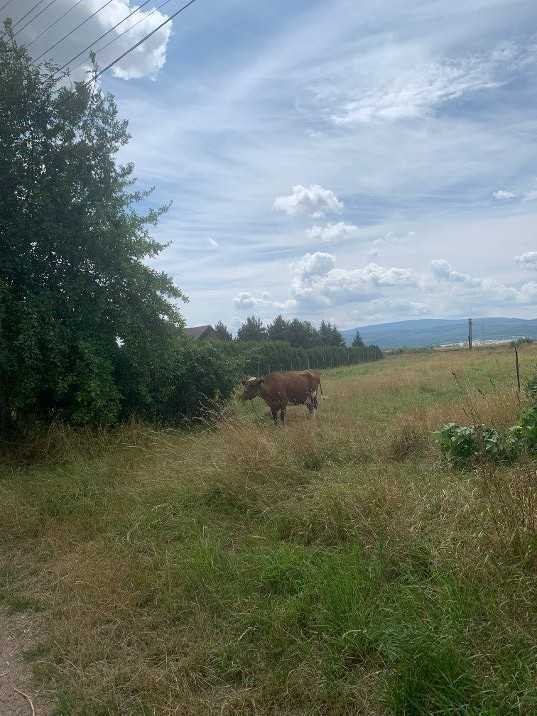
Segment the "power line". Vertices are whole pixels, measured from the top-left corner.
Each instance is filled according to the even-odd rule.
[[[36,62],[46,55],[55,48],[61,43],[75,32],[87,22],[91,19],[112,2],[114,0],[107,0],[107,1],[83,21],[64,36],[36,58],[35,58],[34,62]]]
[[[0,9],[0,12],[4,12],[2,11],[9,6],[13,0],[7,0],[2,6]]]
[[[94,41],[81,51],[69,60],[61,67],[56,72],[60,72],[77,59],[98,42],[105,37],[133,15],[141,9],[152,0],[144,0],[141,5],[136,8],[132,11],[125,17],[104,33]]]
[[[97,50],[98,52],[102,52],[117,41],[123,36],[132,30],[142,22],[158,11],[170,2],[172,0],[164,0],[162,3],[152,10],[144,17],[140,18],[139,20],[129,27],[124,30],[112,39],[102,47]],[[85,62],[81,62],[75,69],[75,70],[82,66]]]
[[[35,38],[29,43],[28,43],[27,47],[29,47],[37,41],[51,29],[59,23],[62,19],[79,5],[83,0],[78,0],[73,5],[58,18],[48,26]]]
[[[12,27],[14,28],[29,15],[40,5],[45,1],[43,0],[38,0],[38,2],[33,5],[30,10],[29,10],[20,18],[16,21],[14,22]]]
[[[15,33],[14,32],[14,37],[15,37],[26,28],[46,11],[50,7],[58,0],[50,0],[50,2],[42,9],[22,27]]]
[[[97,73],[86,83],[86,85],[96,80],[110,68],[125,57],[142,44],[164,26],[185,10],[196,2],[196,0],[190,0],[188,2],[171,15],[157,27],[132,46],[118,57]]]

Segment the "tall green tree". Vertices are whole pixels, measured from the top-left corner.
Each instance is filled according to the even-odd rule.
[[[154,257],[165,247],[150,237],[149,231],[164,209],[137,212],[136,207],[148,194],[133,189],[133,165],[117,163],[117,153],[128,141],[127,123],[119,118],[114,99],[95,87],[76,82],[73,87],[59,86],[51,66],[35,66],[24,48],[15,44],[9,25],[0,41],[0,427],[34,418],[64,418],[76,423],[110,422],[140,405],[150,405],[182,332],[183,321],[175,302],[185,297],[166,274],[149,267],[143,260]]]
[[[255,316],[251,316],[246,318],[245,322],[239,327],[237,334],[237,341],[264,341],[267,337],[267,331],[261,319]]]
[[[352,347],[363,347],[364,343],[358,330],[356,330],[352,343]]]
[[[215,338],[219,340],[226,341],[232,341],[232,335],[228,329],[223,323],[222,321],[218,321],[214,328]]]
[[[274,341],[289,341],[289,322],[285,320],[280,313],[267,327],[267,335],[269,340]]]
[[[334,346],[344,346],[345,343],[342,335],[336,327],[329,322],[322,320],[319,329],[320,343],[321,345]]]

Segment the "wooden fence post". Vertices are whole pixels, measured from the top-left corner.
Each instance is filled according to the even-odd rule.
[[[514,344],[515,359],[516,373],[517,379],[518,393],[520,394],[521,387],[520,382],[519,358],[518,355],[518,348],[516,344]]]

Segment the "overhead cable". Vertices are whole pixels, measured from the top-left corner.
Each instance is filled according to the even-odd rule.
[[[79,24],[50,47],[39,55],[34,61],[36,62],[46,55],[54,49],[66,39],[69,37],[81,27],[94,17],[106,7],[111,4],[112,0],[107,0],[107,1]]]
[[[7,0],[0,8],[0,12],[1,12],[9,6],[13,0]]]
[[[149,33],[123,53],[107,65],[101,70],[95,73],[95,75],[85,84],[89,84],[94,81],[95,81],[109,69],[129,54],[176,17],[197,1],[198,0],[190,0]]]
[[[50,2],[43,8],[32,18],[22,27],[14,33],[14,37],[15,37],[26,28],[46,11],[50,7],[58,0],[50,0]]]
[[[73,61],[77,59],[84,54],[93,46],[109,34],[127,20],[151,1],[152,0],[144,0],[141,5],[136,8],[132,11],[125,17],[114,25],[113,27],[106,31],[102,34],[95,40],[69,60],[65,64],[59,68],[57,72],[61,71],[70,65]]]
[[[40,5],[45,1],[43,0],[38,0],[24,15],[13,23],[12,27],[14,28],[29,15]]]
[[[170,0],[164,0],[162,3],[152,10],[146,15],[140,19],[132,25],[124,30],[119,34],[113,38],[101,48],[97,48],[99,52],[102,52],[118,40],[127,33],[132,30],[142,22],[147,19],[156,12],[172,1]]]
[[[84,0],[78,0],[69,8],[58,18],[49,25],[35,38],[29,43],[28,43],[27,47],[29,47],[37,41],[43,36],[51,29],[54,27],[62,20]]]

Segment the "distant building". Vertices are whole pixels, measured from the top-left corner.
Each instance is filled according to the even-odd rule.
[[[202,325],[193,327],[185,328],[186,335],[196,340],[200,340],[214,337],[215,332],[211,325]]]

